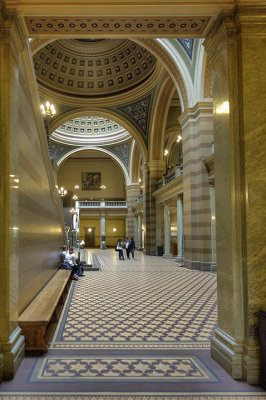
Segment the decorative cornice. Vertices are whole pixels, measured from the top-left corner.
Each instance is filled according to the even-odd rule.
[[[186,125],[189,120],[197,120],[199,116],[207,116],[212,118],[213,116],[213,103],[209,101],[207,102],[208,101],[204,102],[199,102],[197,103],[192,107],[185,110],[178,119],[179,122],[183,129],[185,125]]]
[[[103,37],[108,34],[124,36],[132,35],[141,37],[145,36],[160,37],[203,37],[205,31],[210,21],[210,17],[206,16],[189,17],[181,18],[171,16],[149,17],[134,17],[130,16],[126,17],[93,17],[89,18],[83,17],[54,17],[25,17],[25,21],[29,36],[32,37],[36,35],[45,37],[54,35],[67,36],[72,36],[81,37],[85,35],[90,35],[89,37],[99,36]]]

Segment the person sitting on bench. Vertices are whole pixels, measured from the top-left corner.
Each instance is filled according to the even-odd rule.
[[[69,263],[69,265],[74,269],[75,267],[75,272],[74,279],[78,280],[76,279],[75,276],[85,276],[83,273],[81,266],[77,262],[77,260],[74,251],[74,247],[70,247],[69,251],[66,255],[65,257],[65,261]]]

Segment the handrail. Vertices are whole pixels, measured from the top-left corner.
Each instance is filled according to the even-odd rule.
[[[111,208],[127,208],[127,202],[125,201],[107,201],[101,200],[103,201],[79,201],[78,203],[78,207],[81,208]]]

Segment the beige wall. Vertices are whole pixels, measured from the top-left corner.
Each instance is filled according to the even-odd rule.
[[[62,186],[69,191],[74,191],[74,186],[79,184],[80,189],[75,191],[80,200],[89,200],[92,196],[93,200],[101,198],[101,190],[82,190],[81,175],[82,172],[101,172],[101,184],[106,185],[106,190],[103,192],[106,199],[125,199],[124,184],[124,176],[122,171],[116,162],[110,159],[94,159],[92,160],[88,159],[84,160],[74,159],[69,159],[64,162],[59,169],[58,174],[58,187]]]
[[[50,162],[45,140],[45,132],[39,133],[34,114],[34,108],[22,60],[21,57],[16,65],[15,59],[13,64],[14,70],[11,93],[12,114],[11,127],[11,170],[19,181],[15,183],[19,186],[13,190],[17,191],[18,221],[18,264],[19,312],[21,312],[57,270],[59,258],[59,249],[63,242],[62,229],[59,216],[58,202],[52,200],[51,187],[49,181],[50,170],[44,160]],[[16,201],[15,193],[12,201]],[[11,253],[16,251],[13,246]],[[13,259],[11,254],[11,264]],[[16,212],[14,207],[13,212]]]
[[[106,216],[106,245],[109,247],[115,247],[119,238],[125,239],[126,231],[126,224],[125,217],[110,217]],[[85,241],[85,228],[95,228],[95,247],[100,247],[100,217],[81,217],[80,224],[80,238]],[[113,232],[113,228],[117,229],[115,233]]]

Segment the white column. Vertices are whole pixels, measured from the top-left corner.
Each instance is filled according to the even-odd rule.
[[[211,271],[216,271],[216,224],[215,205],[215,180],[213,179],[209,179],[210,191],[210,201],[211,221],[211,244],[212,256],[211,267]]]
[[[105,213],[102,213],[100,217],[100,221],[101,235],[101,243],[100,248],[102,249],[106,249],[106,224]]]
[[[182,264],[183,266],[184,258],[184,232],[183,213],[183,208],[182,195],[178,195],[177,198],[177,236],[178,250],[178,254],[176,260],[178,262]]]
[[[168,203],[164,203],[164,253],[163,257],[166,258],[171,258],[172,256],[171,252],[170,251],[171,236],[170,229],[170,215],[169,208],[167,204]]]
[[[162,240],[161,223],[161,204],[157,204],[159,205],[156,205],[156,253],[158,256],[158,250],[157,252],[158,246],[162,246]]]
[[[139,213],[138,216],[138,229],[137,227],[138,231],[138,244],[139,242],[138,248],[142,247],[141,236],[142,232],[141,223],[141,217]]]

